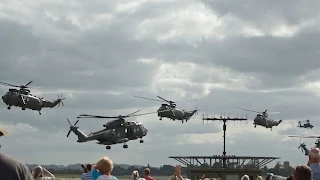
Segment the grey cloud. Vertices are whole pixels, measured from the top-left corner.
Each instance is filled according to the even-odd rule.
[[[181,39],[172,38],[176,43],[163,42],[159,43],[156,38],[158,30],[168,31],[170,22],[158,22],[146,40],[136,38],[138,27],[146,19],[157,21],[157,17],[172,13],[189,5],[200,5],[194,1],[177,1],[169,3],[149,2],[137,8],[134,13],[129,12],[115,13],[116,4],[97,1],[87,3],[75,1],[65,4],[59,4],[55,2],[45,2],[38,7],[38,17],[24,16],[24,11],[15,12],[11,9],[3,12],[11,16],[11,20],[0,19],[0,39],[1,43],[0,52],[0,73],[1,81],[17,84],[24,84],[31,80],[35,81],[31,86],[42,86],[42,88],[31,88],[32,92],[47,99],[55,99],[57,94],[63,92],[66,98],[64,107],[43,110],[42,115],[30,110],[23,111],[19,108],[6,109],[4,104],[0,103],[0,113],[1,124],[9,126],[13,134],[9,137],[1,140],[1,151],[11,154],[29,163],[62,164],[86,161],[93,162],[107,153],[117,163],[130,163],[158,165],[177,163],[166,158],[172,155],[205,155],[222,154],[222,141],[221,124],[205,125],[201,119],[201,114],[218,115],[225,113],[233,116],[249,114],[246,128],[238,124],[228,127],[227,152],[235,155],[281,156],[283,160],[290,160],[292,164],[305,163],[306,159],[297,148],[299,140],[294,139],[278,141],[290,133],[295,134],[305,133],[300,129],[291,129],[298,119],[316,119],[318,115],[319,98],[316,94],[303,90],[300,85],[309,81],[316,81],[319,65],[317,58],[319,54],[315,41],[318,35],[317,30],[306,29],[292,37],[283,38],[277,37],[254,37],[228,36],[223,40],[203,39],[197,48],[187,45],[188,35]],[[133,98],[134,95],[154,98],[158,95],[167,99],[177,101],[191,99],[191,96],[205,96],[201,101],[178,103],[178,107],[188,109],[196,106],[200,109],[199,116],[192,117],[188,123],[174,122],[165,119],[160,121],[156,114],[128,119],[142,122],[149,131],[143,145],[136,141],[130,142],[128,151],[117,145],[108,153],[104,146],[97,145],[92,142],[79,144],[75,135],[65,138],[69,128],[66,118],[74,124],[77,115],[84,113],[103,115],[112,115],[127,114],[139,109],[144,110],[140,113],[155,112],[161,103]],[[260,1],[248,6],[241,4],[238,8],[234,8],[227,2],[218,2],[215,6],[217,14],[223,15],[230,11],[241,19],[257,18],[250,21],[253,22],[265,17],[262,11],[253,16],[248,13],[255,11],[253,7],[267,6],[279,14],[284,5],[265,4]],[[252,123],[255,113],[248,113],[235,108],[238,106],[259,111],[267,110],[272,111],[280,111],[281,115],[271,115],[276,119],[284,118],[285,123],[272,132],[262,133],[264,129],[254,129]],[[209,88],[210,94],[204,95],[205,83],[222,83],[232,86],[233,78],[241,78],[248,75],[256,77],[245,86],[250,89],[245,91],[238,88],[233,90]],[[175,67],[165,72],[163,76],[175,74],[178,79],[184,75],[189,82],[179,82],[159,81],[156,76],[160,66],[165,63],[171,63]],[[100,129],[107,120],[89,119],[81,119],[77,126],[86,133]],[[79,27],[70,17],[78,15],[89,26],[94,20],[94,16],[105,12],[113,16],[110,20],[106,20],[91,27]],[[299,23],[295,18],[299,12],[294,8],[285,8],[289,11],[280,13],[292,23]],[[181,62],[192,62],[196,64],[196,71],[190,74],[190,70],[177,64]],[[140,58],[156,58],[156,63],[146,64],[134,61]],[[286,89],[263,93],[255,89],[271,89],[277,87],[286,87]],[[45,14],[43,9],[61,17],[57,21]],[[192,144],[199,136],[210,143],[202,144]],[[310,18],[314,15],[312,9],[308,9],[309,15],[303,11],[301,17]],[[40,130],[32,131],[18,123],[28,124]],[[9,87],[0,87],[0,93],[4,94]],[[104,91],[120,93],[118,95],[104,94]],[[48,158],[49,153],[55,154],[54,158]],[[306,140],[311,146],[314,140]],[[27,5],[25,11],[33,8]],[[43,149],[36,145],[40,143]],[[199,34],[200,41],[203,34]],[[301,6],[305,3],[299,2]]]

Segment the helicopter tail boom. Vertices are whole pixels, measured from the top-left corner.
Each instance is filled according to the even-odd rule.
[[[52,108],[58,105],[59,108],[60,104],[62,104],[64,106],[63,100],[66,98],[62,98],[62,93],[60,96],[58,95],[57,94],[58,98],[59,99],[52,101],[46,100],[42,100],[42,107],[47,107]]]

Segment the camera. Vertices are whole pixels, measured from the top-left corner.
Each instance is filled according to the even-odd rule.
[[[82,167],[84,172],[87,173],[88,172],[84,164],[81,164],[81,168]]]
[[[267,173],[266,179],[264,180],[292,180],[292,176],[286,177],[281,176],[277,175],[275,175],[272,173]]]

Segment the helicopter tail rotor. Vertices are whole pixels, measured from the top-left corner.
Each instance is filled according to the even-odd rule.
[[[63,98],[63,94],[61,93],[60,97],[59,94],[57,94],[59,102],[58,104],[58,108],[59,107],[61,103],[63,107],[64,105],[63,100],[67,99],[65,98]]]
[[[195,111],[194,109],[195,113],[193,114],[198,115],[198,111],[199,111],[198,107],[195,107]]]
[[[79,121],[78,119],[74,124],[74,125],[71,124],[68,118],[67,120],[70,126],[70,129],[68,133],[67,132],[67,136],[68,138],[73,128],[77,128],[76,125]]]

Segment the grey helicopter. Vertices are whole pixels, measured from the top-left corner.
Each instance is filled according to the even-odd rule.
[[[283,120],[276,121],[268,117],[268,114],[277,114],[281,112],[275,112],[267,113],[267,110],[263,111],[265,112],[260,112],[247,109],[236,107],[239,109],[240,109],[244,110],[258,113],[254,119],[254,123],[253,124],[255,129],[257,125],[258,125],[262,126],[266,128],[270,128],[272,132],[272,128],[275,126],[279,126],[278,125],[283,122]]]
[[[124,143],[123,148],[128,148],[127,141],[133,140],[140,139],[140,143],[144,143],[142,138],[147,135],[148,130],[144,126],[143,124],[135,121],[126,121],[124,118],[135,116],[140,116],[149,114],[151,113],[139,114],[134,114],[141,110],[131,113],[125,116],[119,115],[121,116],[115,116],[111,117],[107,116],[102,116],[83,114],[80,115],[76,118],[108,118],[115,119],[103,125],[105,128],[99,131],[90,133],[89,135],[86,135],[79,130],[75,131],[75,126],[78,121],[74,125],[70,127],[70,130],[67,136],[69,136],[70,131],[73,131],[78,137],[78,142],[85,142],[94,140],[98,140],[97,144],[106,145],[106,149],[111,149],[111,145],[117,144]]]
[[[12,105],[13,106],[20,107],[22,108],[22,110],[28,109],[35,110],[39,112],[39,116],[41,113],[42,108],[52,108],[58,105],[59,108],[60,104],[61,103],[64,107],[63,100],[66,98],[62,98],[62,93],[60,97],[58,94],[58,99],[52,101],[43,99],[42,97],[38,97],[34,95],[31,94],[29,88],[28,90],[28,85],[29,85],[34,81],[31,81],[25,85],[20,85],[20,86],[7,83],[1,82],[0,83],[4,85],[9,86],[20,88],[21,89],[15,89],[11,88],[6,94],[2,96],[2,99],[5,104],[8,105],[7,109],[10,110]]]
[[[298,122],[298,126],[296,127],[303,128],[312,129],[314,127],[310,122],[310,120],[306,120],[306,123],[302,125],[300,121]]]
[[[161,105],[157,111],[161,121],[163,117],[164,118],[168,118],[171,120],[175,121],[176,120],[180,120],[183,124],[185,120],[187,122],[193,115],[198,113],[198,111],[200,110],[196,109],[189,111],[184,110],[176,107],[176,102],[170,101],[167,100],[159,96],[156,96],[162,100],[148,98],[144,97],[137,96],[133,96],[135,97],[150,100],[162,102],[168,102],[161,104]]]
[[[308,156],[309,154],[309,150],[306,146],[304,142],[302,144],[301,142],[301,138],[317,138],[316,142],[315,140],[315,146],[313,147],[320,148],[320,137],[314,136],[300,136],[292,135],[287,137],[299,137],[300,139],[300,144],[298,148],[299,149],[300,147],[303,153],[304,150],[305,155]]]

